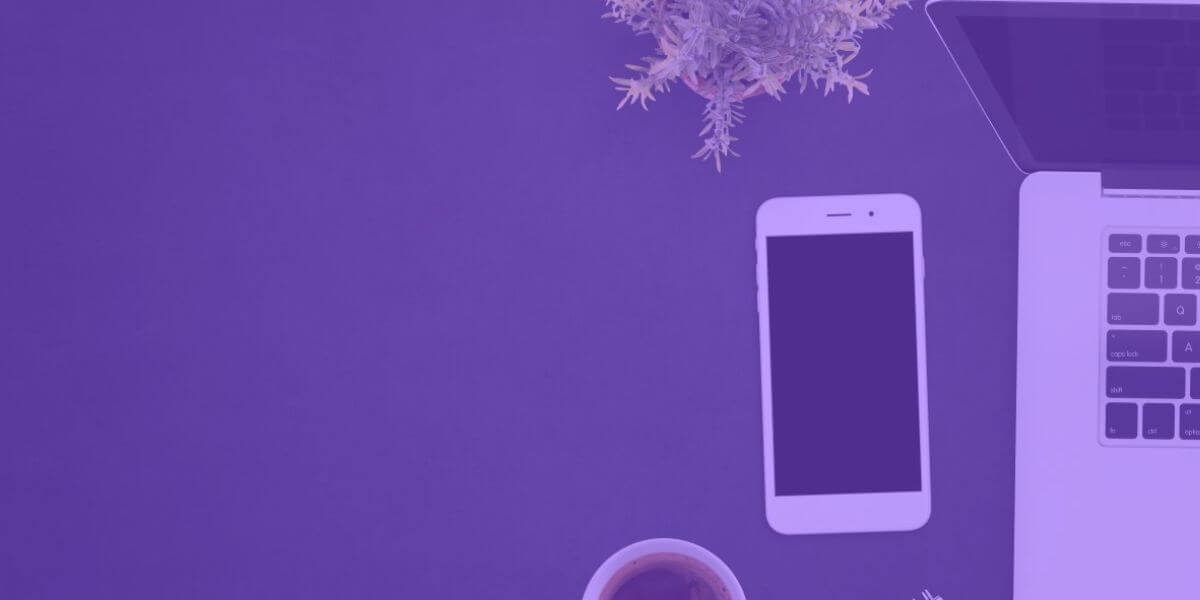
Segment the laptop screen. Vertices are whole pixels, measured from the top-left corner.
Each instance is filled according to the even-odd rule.
[[[992,2],[938,2],[930,6],[930,13],[975,92],[1016,162],[1025,170],[1099,170],[1107,168],[1184,167],[1200,164],[1200,7],[1124,4]]]

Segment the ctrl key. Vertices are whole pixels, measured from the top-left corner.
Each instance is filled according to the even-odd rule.
[[[1143,407],[1143,429],[1142,434],[1146,439],[1165,440],[1173,439],[1175,435],[1175,408],[1173,404],[1163,403],[1146,403]]]
[[[1105,427],[1106,437],[1110,439],[1133,439],[1137,437],[1138,427],[1138,406],[1134,403],[1122,403],[1114,402],[1106,404],[1106,423]]]

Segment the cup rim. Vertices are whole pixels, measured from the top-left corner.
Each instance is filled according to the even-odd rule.
[[[731,600],[745,600],[744,593],[737,578],[729,567],[717,556],[707,549],[694,543],[674,538],[651,538],[632,543],[615,552],[603,562],[590,579],[583,595],[583,600],[599,600],[600,594],[611,577],[622,567],[631,561],[642,556],[663,552],[681,554],[700,561],[715,572],[729,590]]]

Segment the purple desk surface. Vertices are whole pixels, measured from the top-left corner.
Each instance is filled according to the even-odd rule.
[[[240,2],[11,3],[0,20],[0,592],[4,598],[574,598],[605,556],[634,539],[679,536],[714,549],[737,572],[750,598],[909,599],[926,586],[950,600],[1010,598],[1017,190],[1020,180],[919,8],[900,12],[891,31],[868,33],[858,68],[873,68],[870,96],[853,101],[811,92],[749,101],[739,151],[723,175],[687,157],[697,146],[701,100],[680,87],[643,110],[614,111],[619,97],[606,78],[649,51],[651,41],[601,18],[603,2]],[[783,538],[764,520],[753,242],[753,210],[771,195],[905,191],[924,207],[934,498],[932,521],[917,533]]]

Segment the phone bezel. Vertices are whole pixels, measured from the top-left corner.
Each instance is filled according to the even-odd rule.
[[[904,194],[864,195],[772,198],[759,207],[756,217],[757,279],[762,397],[764,474],[767,520],[772,529],[783,534],[885,531],[906,531],[918,529],[928,521],[931,511],[931,490],[926,372],[924,273],[920,209],[915,200]],[[767,236],[869,233],[874,232],[911,232],[913,240],[915,306],[922,490],[912,492],[775,496],[772,414],[770,343],[766,241]]]

